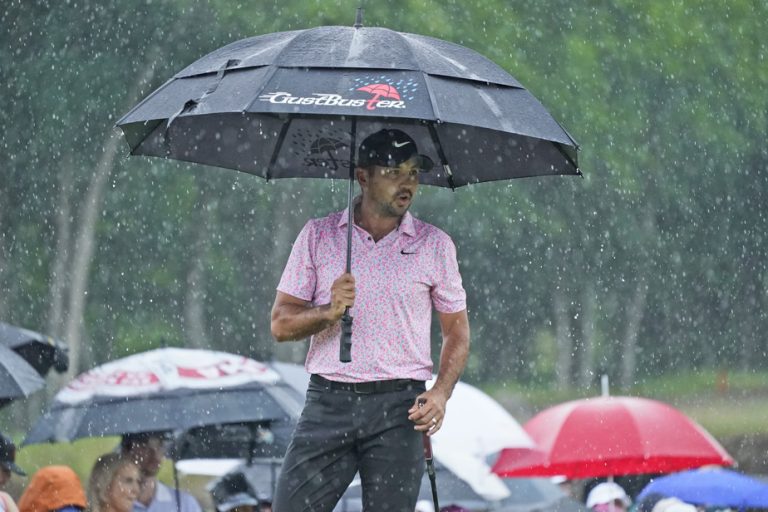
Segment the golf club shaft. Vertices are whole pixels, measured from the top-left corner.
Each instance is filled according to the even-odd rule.
[[[434,507],[435,512],[439,512],[439,506],[436,483],[436,479],[433,456],[431,442],[431,440],[427,432],[423,432],[422,437],[424,454],[427,468],[427,472],[429,477],[431,488]],[[427,402],[422,398],[418,400],[418,406],[421,407]]]
[[[439,512],[440,509],[438,499],[436,482],[436,478],[433,455],[432,452],[431,441],[427,433],[423,433],[423,444],[428,476],[430,481],[431,488],[434,507],[435,512]]]

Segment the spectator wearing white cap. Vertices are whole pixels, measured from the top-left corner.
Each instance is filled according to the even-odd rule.
[[[589,509],[598,512],[621,512],[627,510],[631,504],[631,500],[622,487],[613,482],[603,482],[594,487],[588,495],[586,504]]]

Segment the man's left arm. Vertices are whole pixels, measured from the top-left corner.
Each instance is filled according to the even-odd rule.
[[[443,339],[438,375],[432,388],[419,396],[413,407],[409,411],[409,419],[415,423],[415,429],[427,433],[431,436],[439,430],[445,416],[446,404],[465,367],[469,353],[470,339],[470,332],[467,312],[466,309],[455,313],[442,313],[438,312]]]

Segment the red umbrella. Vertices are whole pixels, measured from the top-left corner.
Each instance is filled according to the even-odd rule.
[[[564,475],[570,478],[579,478],[648,473],[663,473],[698,467],[709,464],[732,465],[734,461],[720,444],[700,426],[679,411],[664,403],[643,398],[605,396],[568,402],[543,410],[523,426],[525,430],[545,453],[543,461],[539,456],[526,457],[517,450],[503,450],[493,468],[494,472],[503,477],[520,476],[545,476]]]

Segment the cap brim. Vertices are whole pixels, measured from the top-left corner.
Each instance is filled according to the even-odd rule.
[[[27,476],[27,474],[17,465],[13,462],[7,461],[1,461],[0,465],[10,471],[20,476]]]
[[[237,507],[246,505],[259,506],[259,500],[245,493],[239,493],[226,499],[215,507],[221,512],[227,512]]]

